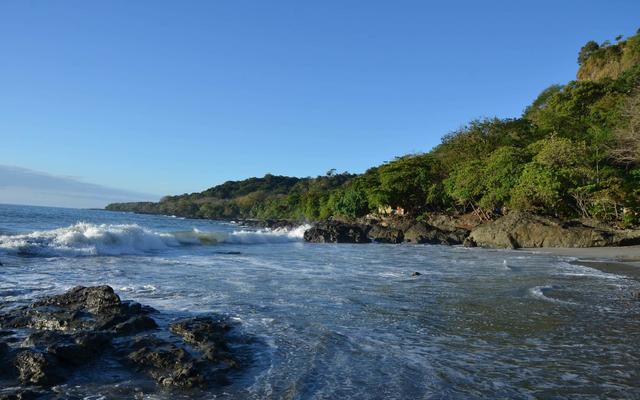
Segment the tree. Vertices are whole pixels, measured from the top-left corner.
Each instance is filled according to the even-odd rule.
[[[610,151],[610,156],[616,163],[627,166],[640,164],[640,87],[638,87],[632,96],[628,99],[623,108],[622,113],[625,123],[621,124],[614,132],[615,142]]]
[[[381,166],[378,171],[380,182],[379,194],[381,203],[394,207],[401,207],[410,213],[418,213],[427,206],[427,200],[435,188],[434,184],[439,180],[439,164],[432,154],[421,154],[402,157]]]
[[[366,194],[361,190],[353,187],[344,191],[344,192],[337,200],[334,207],[336,213],[339,215],[355,218],[366,215],[369,211],[369,206]]]
[[[534,212],[539,212],[557,215],[560,202],[562,198],[562,183],[557,175],[554,171],[537,163],[533,162],[525,166],[518,182],[511,194],[511,206],[516,209]]]
[[[584,64],[589,57],[594,53],[600,49],[600,45],[597,42],[593,41],[589,41],[581,48],[579,53],[578,60],[578,64],[580,65]]]
[[[591,172],[585,165],[586,161],[586,148],[583,144],[575,143],[566,138],[553,137],[533,143],[526,150],[535,154],[531,162],[525,165],[522,173],[511,193],[511,206],[517,209],[554,215],[565,215],[573,213],[576,208],[571,192],[575,188],[587,185],[587,179]]]
[[[445,180],[445,187],[446,193],[465,209],[469,207],[476,209],[476,206],[484,191],[484,187],[483,183],[484,179],[484,163],[479,160],[470,160],[460,165],[448,175],[450,176]]]
[[[512,119],[487,118],[475,120],[458,130],[445,135],[441,143],[433,152],[434,156],[440,161],[445,169],[452,170],[459,164],[472,160],[482,159],[500,146],[517,146],[531,141],[533,132],[530,121],[522,118]]]
[[[527,159],[525,152],[520,148],[509,146],[504,146],[494,151],[488,158],[485,163],[484,168],[483,194],[479,202],[480,207],[490,210],[495,210],[500,208],[509,202],[512,189],[515,187],[519,179]]]

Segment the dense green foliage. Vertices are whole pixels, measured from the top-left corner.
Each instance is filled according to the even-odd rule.
[[[612,45],[590,42],[581,49],[578,59],[580,65],[579,80],[546,88],[518,119],[478,119],[444,137],[441,144],[428,153],[403,156],[358,175],[329,173],[315,178],[296,178],[268,175],[263,177],[225,183],[202,192],[164,198],[158,203],[130,203],[109,205],[109,209],[220,219],[249,218],[281,218],[315,220],[336,216],[356,218],[374,212],[388,212],[400,208],[414,217],[429,211],[463,213],[472,211],[484,218],[492,218],[514,208],[563,218],[588,217],[625,225],[635,224],[640,207],[640,34]]]

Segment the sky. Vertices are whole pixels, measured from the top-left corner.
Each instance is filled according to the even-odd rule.
[[[271,173],[298,176],[319,176],[331,169],[358,173],[402,154],[427,151],[439,143],[442,136],[477,117],[516,117],[548,85],[573,80],[577,69],[576,58],[580,47],[589,40],[612,40],[618,35],[633,35],[640,26],[640,0],[490,1],[264,1],[207,1],[111,0],[106,2],[3,0],[0,9],[0,203],[39,204],[100,207],[116,198],[155,200],[163,195],[199,191],[223,182]],[[33,174],[48,177],[47,193],[43,192]],[[77,185],[86,185],[80,195]]]

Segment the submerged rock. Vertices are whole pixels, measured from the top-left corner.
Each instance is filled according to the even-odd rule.
[[[562,222],[554,219],[521,212],[511,212],[505,216],[479,226],[472,231],[469,237],[470,242],[483,247],[516,248],[563,247],[587,247],[620,246],[640,244],[640,232],[616,230],[599,226],[590,226],[578,221]]]
[[[61,295],[43,298],[30,305],[16,308],[0,314],[0,375],[18,384],[39,386],[45,389],[64,382],[77,372],[91,367],[96,359],[107,358],[133,372],[140,372],[147,375],[161,386],[185,388],[208,385],[221,382],[220,374],[237,365],[227,343],[227,334],[233,329],[226,319],[209,316],[194,317],[180,320],[162,329],[150,315],[154,310],[134,302],[121,301],[110,286],[93,287],[76,287]],[[28,398],[29,392],[0,392],[0,398]]]
[[[369,243],[372,241],[367,236],[367,228],[361,225],[345,223],[337,221],[324,221],[305,231],[304,236],[305,241],[316,243]]]

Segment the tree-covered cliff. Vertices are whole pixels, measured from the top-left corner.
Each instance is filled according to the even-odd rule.
[[[442,143],[428,153],[406,155],[357,175],[331,173],[315,178],[295,178],[269,175],[236,182],[228,182],[199,193],[166,197],[158,203],[125,203],[109,205],[106,209],[169,214],[192,217],[224,219],[243,218],[281,218],[315,220],[333,216],[359,217],[374,211],[401,208],[413,216],[432,211],[455,213],[474,212],[484,218],[491,218],[515,209],[565,218],[587,217],[624,225],[636,224],[640,210],[640,34],[624,39],[619,37],[616,44],[589,42],[580,50],[578,79],[563,85],[552,85],[539,95],[520,117],[511,119],[490,118],[473,121],[444,137]]]

